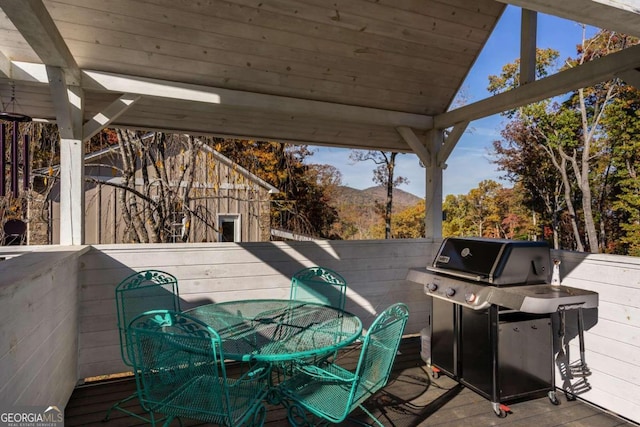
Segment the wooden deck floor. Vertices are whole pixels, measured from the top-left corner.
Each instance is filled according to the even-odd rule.
[[[403,427],[428,426],[461,426],[550,427],[554,426],[589,427],[638,426],[632,423],[596,408],[579,400],[567,401],[563,394],[559,393],[561,404],[555,407],[546,397],[510,405],[512,412],[505,418],[498,418],[493,412],[489,401],[444,376],[434,380],[428,373],[424,363],[419,356],[419,337],[403,339],[391,379],[385,389],[372,398],[366,405],[385,426]],[[65,427],[78,426],[125,427],[145,424],[116,411],[107,423],[101,422],[107,410],[112,403],[129,395],[135,391],[135,380],[128,378],[115,381],[106,381],[77,387],[65,409]],[[266,427],[288,426],[285,410],[280,406],[268,406]],[[341,364],[348,365],[354,362],[359,350],[355,349],[341,354]],[[367,422],[367,416],[358,410],[352,414],[354,419]],[[199,426],[204,424],[184,419],[183,426]],[[129,409],[142,413],[136,402],[132,400]],[[357,422],[347,421],[342,426],[356,426]]]

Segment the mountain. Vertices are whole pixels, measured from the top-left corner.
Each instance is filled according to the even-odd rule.
[[[384,232],[384,224],[382,216],[375,208],[376,204],[386,204],[386,187],[378,186],[360,190],[345,186],[340,186],[335,191],[332,205],[337,209],[340,220],[340,224],[336,226],[335,233],[345,239],[368,239],[383,238]],[[402,211],[424,200],[417,196],[399,189],[393,189],[393,214]]]
[[[372,187],[362,190],[355,189],[347,186],[339,186],[336,192],[335,202],[337,206],[346,205],[353,205],[365,207],[374,207],[376,202],[384,204],[386,201],[386,188],[382,186],[378,186]],[[396,213],[416,204],[424,199],[399,189],[395,188],[393,191],[393,212]]]

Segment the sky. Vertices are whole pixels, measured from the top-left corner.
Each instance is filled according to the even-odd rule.
[[[492,179],[501,183],[507,188],[512,184],[501,179],[501,173],[491,161],[492,142],[499,138],[506,119],[498,114],[471,122],[450,156],[443,174],[443,197],[449,194],[466,194],[484,180]],[[502,66],[520,57],[520,7],[508,6],[462,86],[468,104],[481,100],[491,95],[486,89],[489,75],[500,73]],[[355,163],[349,160],[350,149],[318,147],[308,147],[314,150],[314,155],[307,159],[309,163],[328,164],[336,167],[342,174],[342,184],[357,189],[364,189],[377,185],[373,181],[373,170],[375,166],[372,161]],[[582,28],[578,23],[538,13],[537,46],[541,48],[554,48],[560,52],[560,60],[576,56],[576,46],[582,41]],[[396,172],[410,181],[406,184],[402,184],[398,188],[420,197],[425,197],[425,169],[421,167],[417,156],[413,154],[403,154],[396,157]],[[593,36],[595,29],[590,28],[586,37]]]

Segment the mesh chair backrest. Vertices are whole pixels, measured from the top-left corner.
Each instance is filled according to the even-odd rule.
[[[162,271],[152,270],[147,270],[130,275],[118,284],[115,291],[119,334],[122,359],[126,365],[133,366],[132,359],[126,332],[126,328],[134,317],[147,311],[162,309],[181,312],[177,280],[174,276]]]
[[[360,390],[359,396],[363,396],[363,400],[376,391],[385,386],[388,380],[407,321],[409,314],[407,306],[402,303],[397,303],[390,306],[378,316],[369,329],[364,339],[356,374],[359,378],[357,386]],[[356,404],[361,403],[361,400],[353,403]]]
[[[133,319],[127,330],[131,344],[132,358],[141,403],[146,410],[159,412],[166,415],[189,416],[193,418],[218,422],[229,418],[229,396],[225,389],[227,381],[220,337],[217,332],[199,320],[182,313],[165,310],[154,310],[142,314]]]
[[[293,276],[291,286],[290,299],[320,303],[334,307],[344,309],[345,304],[347,284],[344,278],[336,272],[326,268],[317,266],[303,269]]]

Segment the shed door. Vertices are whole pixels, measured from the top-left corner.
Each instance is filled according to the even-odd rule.
[[[218,242],[241,242],[241,236],[240,217],[239,213],[234,215],[220,215],[218,218],[218,231],[219,229],[218,238]]]

